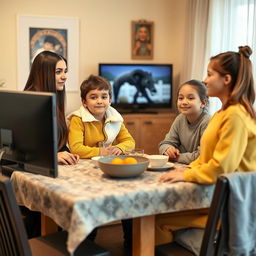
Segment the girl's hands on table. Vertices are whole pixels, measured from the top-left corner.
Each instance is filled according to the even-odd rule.
[[[165,155],[169,156],[169,159],[172,161],[177,161],[178,158],[180,154],[180,151],[176,148],[172,146],[171,146],[164,152],[164,156]]]
[[[66,151],[61,151],[63,152],[58,152],[57,156],[58,160],[58,163],[61,164],[69,165],[73,165],[77,164],[79,160],[79,156],[77,154],[73,154]]]
[[[184,181],[184,171],[188,169],[189,168],[183,167],[176,169],[169,172],[160,177],[159,182],[168,183],[173,183],[181,181]]]

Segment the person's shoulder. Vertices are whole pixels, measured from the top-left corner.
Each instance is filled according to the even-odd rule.
[[[223,112],[226,114],[224,115],[231,115],[243,117],[248,115],[248,114],[243,105],[239,104],[233,104],[235,105],[231,105],[226,108]]]
[[[234,124],[235,125],[243,124],[245,126],[251,125],[255,126],[255,122],[248,113],[243,105],[238,103],[238,104],[231,105],[226,108],[226,109],[221,112],[223,112],[222,115],[223,120],[228,120]]]
[[[172,125],[170,126],[175,127],[182,125],[181,124],[186,122],[186,118],[185,115],[184,115],[180,113],[180,114],[177,115],[172,123]]]
[[[211,115],[209,113],[205,112],[203,112],[201,118],[201,122],[208,123],[210,121],[211,117]]]
[[[67,115],[67,119],[70,120],[74,117],[81,117],[81,113],[83,106],[80,106],[80,108],[74,111]]]
[[[186,116],[185,115],[180,113],[180,114],[177,115],[175,119],[176,122],[182,121],[186,120]]]
[[[67,120],[67,125],[70,126],[70,125],[73,126],[71,125],[82,123],[82,118],[79,116],[75,115],[71,115]]]
[[[241,111],[243,107],[241,104],[235,104],[228,106],[225,110],[227,111],[225,112],[233,113],[231,112]]]
[[[68,119],[82,120],[82,122],[88,122],[97,121],[94,116],[90,113],[88,109],[82,105],[81,106],[78,110],[77,110],[71,113],[68,117]]]
[[[70,119],[71,120],[82,120],[81,116],[76,115],[72,115]]]

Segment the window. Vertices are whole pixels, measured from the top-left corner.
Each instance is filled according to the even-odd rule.
[[[206,51],[205,58],[204,70],[207,70],[207,65],[209,61],[209,57],[228,50],[234,51],[238,51],[238,47],[244,45],[248,45],[252,48],[253,52],[250,58],[253,64],[253,70],[255,80],[256,78],[256,48],[255,44],[256,40],[256,0],[210,0],[209,17],[208,24],[207,43],[207,47]],[[211,100],[210,107],[210,112],[213,113],[220,108],[221,104],[215,100]]]

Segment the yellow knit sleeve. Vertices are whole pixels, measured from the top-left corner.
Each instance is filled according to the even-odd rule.
[[[100,151],[99,147],[92,147],[84,145],[84,133],[85,135],[84,127],[83,123],[80,117],[74,116],[71,119],[70,123],[69,130],[68,140],[71,153],[77,154],[82,158],[89,158],[100,155]]]
[[[239,166],[247,145],[248,132],[244,123],[244,120],[242,120],[241,115],[232,112],[224,114],[219,123],[211,122],[209,123],[207,132],[202,141],[204,141],[204,145],[202,145],[200,155],[198,159],[189,166],[192,167],[184,172],[184,180],[198,183],[211,184],[216,182],[218,176],[223,173],[227,173],[235,171]],[[212,137],[216,140],[214,148],[206,148],[212,145],[212,141],[207,145],[207,140]]]
[[[189,164],[190,169],[191,168],[200,164],[200,157],[199,157],[193,161]]]

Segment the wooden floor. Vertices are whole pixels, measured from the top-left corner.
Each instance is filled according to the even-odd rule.
[[[99,227],[95,242],[96,243],[102,247],[110,251],[112,256],[131,256],[132,254],[123,248],[123,233],[121,224],[113,224],[115,225]]]

